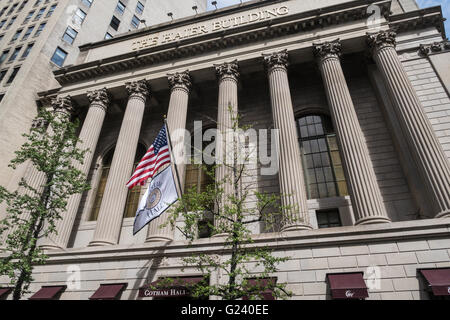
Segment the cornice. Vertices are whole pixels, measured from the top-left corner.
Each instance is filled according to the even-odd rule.
[[[445,52],[449,52],[450,50],[450,41],[446,40],[439,42],[435,42],[431,44],[421,44],[419,49],[419,53],[424,56],[427,56],[439,53]]]
[[[445,20],[443,16],[442,10],[440,6],[436,6],[428,8],[417,10],[395,15],[391,15],[389,18],[389,24],[390,28],[394,30],[398,33],[417,30],[417,29],[429,27],[436,27],[442,35],[443,39],[447,38],[446,37],[444,23]]]
[[[294,34],[303,31],[310,31],[315,29],[338,25],[349,22],[368,18],[367,9],[373,2],[381,7],[383,15],[387,15],[390,9],[390,0],[377,1],[373,0],[359,0],[353,2],[341,4],[308,12],[304,12],[227,30],[220,33],[210,34],[142,50],[128,53],[123,55],[60,69],[54,72],[57,81],[62,85],[78,82],[123,71],[150,66],[168,61],[196,56],[207,53],[258,42]]]

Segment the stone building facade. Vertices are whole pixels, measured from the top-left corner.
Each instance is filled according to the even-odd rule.
[[[191,267],[182,268],[182,256],[205,252],[223,252],[222,239],[215,237],[198,238],[191,247],[181,234],[169,228],[159,228],[166,218],[155,219],[145,230],[132,237],[133,218],[129,210],[146,189],[132,195],[125,187],[136,160],[152,144],[166,114],[169,127],[194,131],[194,121],[203,121],[204,127],[226,126],[226,110],[230,104],[242,114],[242,124],[252,124],[255,129],[279,129],[279,172],[264,176],[257,169],[253,178],[259,191],[282,194],[283,203],[299,205],[296,215],[301,223],[287,223],[275,232],[266,232],[261,224],[253,227],[255,246],[269,246],[278,256],[289,257],[273,276],[293,292],[293,299],[332,299],[334,288],[329,275],[363,275],[368,291],[368,299],[439,299],[429,288],[433,286],[423,269],[449,274],[450,261],[450,108],[448,63],[450,46],[446,40],[441,9],[436,7],[419,10],[414,1],[369,0],[337,1],[268,0],[251,2],[144,29],[81,46],[77,64],[53,71],[59,85],[38,94],[41,105],[73,105],[82,123],[80,137],[93,152],[81,168],[88,176],[93,190],[69,200],[67,211],[57,227],[59,234],[41,242],[50,257],[47,265],[36,268],[29,298],[45,286],[64,286],[75,271],[79,272],[79,286],[66,288],[60,295],[60,299],[90,299],[105,285],[117,285],[117,299],[141,299],[139,288],[165,277],[200,277],[198,271]],[[182,181],[189,183],[190,168],[182,167]],[[217,283],[224,277],[216,273],[209,281]]]

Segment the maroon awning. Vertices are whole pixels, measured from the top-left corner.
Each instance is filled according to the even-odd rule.
[[[423,269],[419,270],[426,280],[431,288],[434,295],[437,296],[446,296],[450,295],[450,268],[440,268],[436,269]]]
[[[274,286],[277,282],[277,278],[271,278],[259,279],[253,278],[255,279],[248,279],[248,282],[249,288],[256,287],[261,287],[262,292],[260,292],[261,296],[262,296],[262,300],[275,300],[275,297],[273,296],[273,292],[270,288],[266,288],[270,285]],[[243,300],[249,300],[249,296],[245,296],[244,295]]]
[[[119,284],[101,284],[99,289],[88,299],[93,300],[113,300],[117,298],[122,291],[126,288],[127,284],[128,283],[121,283]]]
[[[0,288],[0,299],[1,299],[8,295],[12,290],[12,288]]]
[[[184,297],[190,295],[190,288],[191,288],[205,279],[204,277],[200,276],[194,277],[186,277],[162,278],[147,285],[139,289],[139,297],[155,297],[159,298],[178,297]]]
[[[331,292],[333,299],[363,299],[368,297],[368,292],[367,287],[363,278],[363,272],[359,272],[357,273],[343,273],[327,274],[327,277],[330,284]]]
[[[61,293],[66,289],[66,285],[62,285],[58,286],[44,286],[37,292],[31,297],[30,296],[29,300],[50,300],[54,299],[57,295]]]

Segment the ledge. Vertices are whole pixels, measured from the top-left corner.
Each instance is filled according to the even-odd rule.
[[[398,222],[387,224],[366,225],[280,233],[270,233],[254,235],[252,247],[267,247],[274,250],[289,250],[318,247],[330,245],[335,246],[354,244],[383,242],[390,241],[402,241],[416,239],[427,239],[446,236],[450,238],[450,218],[443,219],[433,219]],[[119,245],[115,246],[77,248],[51,251],[45,251],[49,258],[47,264],[68,263],[78,262],[147,259],[158,257],[185,256],[197,253],[225,253],[229,250],[223,248],[223,238],[209,238],[194,241],[191,245],[186,241],[178,241],[169,243],[159,242],[128,246]]]

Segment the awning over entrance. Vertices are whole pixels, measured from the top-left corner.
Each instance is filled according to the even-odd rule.
[[[118,284],[101,284],[99,289],[88,299],[93,300],[112,300],[117,299],[120,293],[126,288],[127,284],[128,283],[120,283]]]
[[[0,299],[2,299],[6,297],[12,290],[12,288],[0,288]]]
[[[190,296],[190,288],[191,288],[206,279],[201,276],[196,276],[194,277],[185,277],[163,278],[157,280],[139,289],[139,297],[169,298],[180,297],[185,297]]]
[[[441,268],[437,269],[422,269],[418,271],[423,275],[432,291],[435,296],[450,296],[450,268]]]
[[[277,282],[277,278],[272,278],[258,279],[254,278],[256,279],[248,279],[248,284],[250,288],[259,287],[261,287],[261,292],[260,292],[262,300],[275,300],[275,298],[273,295],[273,291],[267,287],[270,285],[274,286]],[[244,295],[243,300],[249,300],[249,297],[245,296]]]
[[[368,297],[368,291],[367,287],[363,278],[363,272],[359,272],[355,273],[346,273],[326,274],[330,285],[332,297],[334,299],[363,299]]]
[[[50,300],[54,299],[57,295],[61,293],[66,289],[66,285],[62,285],[58,286],[44,286],[37,292],[31,297],[30,296],[29,300]]]

